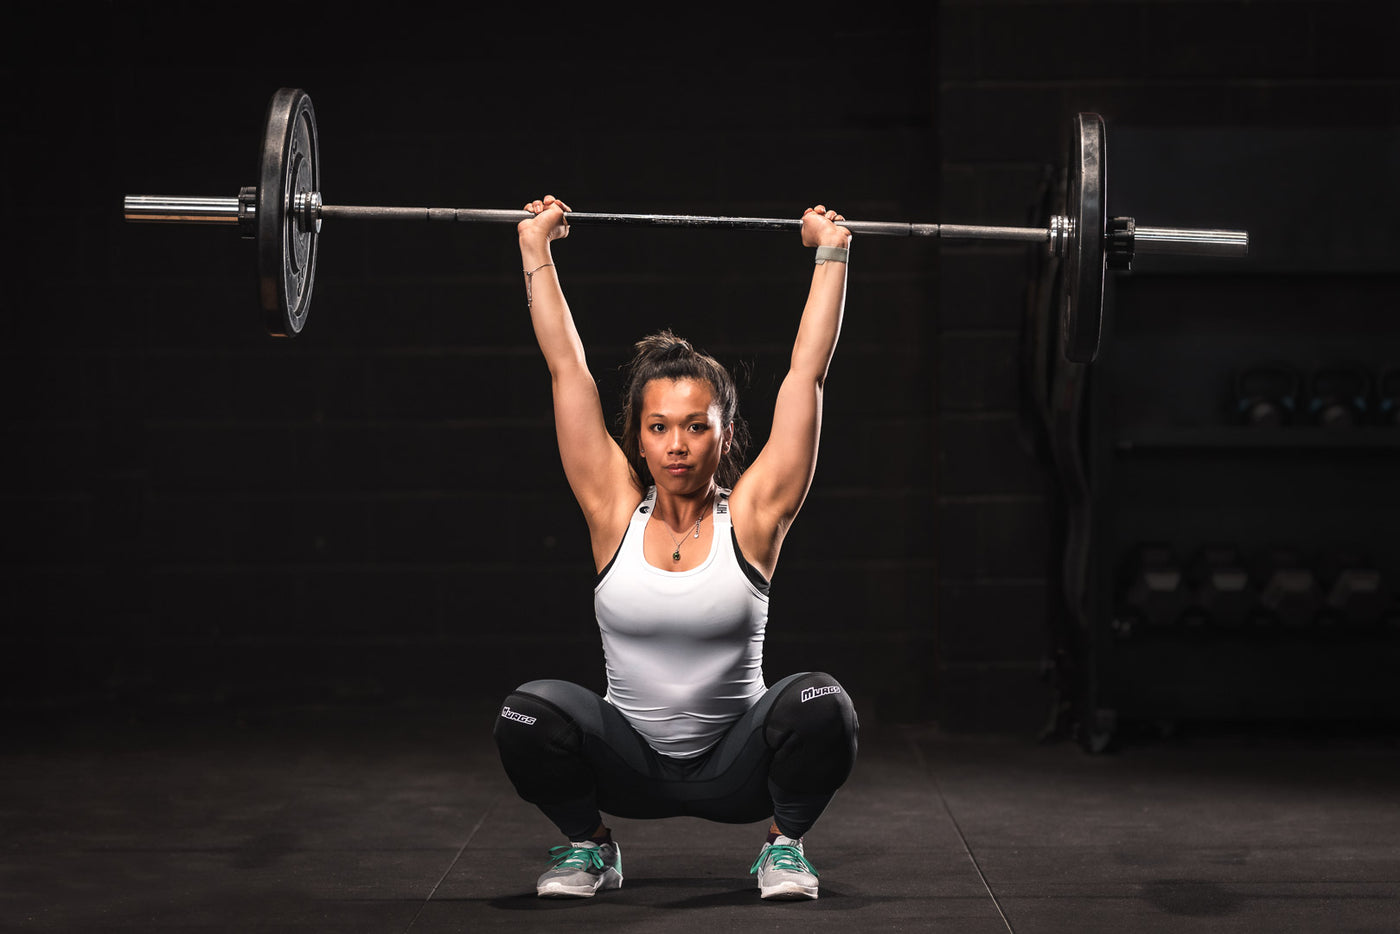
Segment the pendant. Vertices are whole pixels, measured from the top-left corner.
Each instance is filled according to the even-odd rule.
[[[674,553],[673,551],[672,560],[678,562],[680,559],[680,552],[678,547]]]

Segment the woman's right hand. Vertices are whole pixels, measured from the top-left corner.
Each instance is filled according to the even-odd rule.
[[[524,210],[536,216],[521,221],[516,228],[522,240],[528,237],[541,238],[542,244],[568,236],[568,224],[564,213],[571,210],[567,204],[551,195],[547,195],[542,199],[533,201],[524,205]]]
[[[804,246],[811,247],[825,246],[848,247],[851,236],[850,230],[839,225],[846,219],[836,211],[820,204],[805,210],[802,219],[802,239]]]

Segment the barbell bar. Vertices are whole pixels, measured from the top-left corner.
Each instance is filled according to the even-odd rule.
[[[516,224],[534,215],[521,210],[393,206],[307,205],[303,203],[291,207],[299,222],[335,219],[394,221],[433,221]],[[239,198],[129,195],[124,200],[125,220],[136,222],[227,225],[239,225]],[[1053,232],[1050,228],[860,221],[841,222],[854,233],[881,236],[1049,243]],[[1248,237],[1245,231],[1135,226],[1135,253],[1222,255],[1245,255]],[[725,216],[574,212],[568,214],[569,225],[684,227],[764,230],[801,229],[801,219]]]
[[[258,185],[243,188],[237,197],[125,196],[124,211],[126,221],[239,227],[245,237],[258,241],[260,298],[268,331],[275,336],[294,336],[303,329],[309,309],[323,220],[435,221],[515,224],[533,215],[521,210],[325,205],[320,190],[319,148],[311,98],[302,89],[284,88],[275,93],[268,107]],[[1247,231],[1138,226],[1133,218],[1107,218],[1105,211],[1106,174],[1103,120],[1098,114],[1082,113],[1075,117],[1067,166],[1064,208],[1044,228],[873,221],[842,221],[853,233],[880,236],[1039,243],[1062,262],[1060,305],[1060,347],[1067,360],[1089,364],[1098,354],[1102,324],[1103,282],[1107,268],[1129,269],[1135,253],[1233,257],[1248,253]],[[570,212],[570,225],[675,227],[764,230],[800,230],[801,219],[715,216]]]

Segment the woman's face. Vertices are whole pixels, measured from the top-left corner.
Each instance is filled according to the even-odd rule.
[[[723,426],[721,408],[714,402],[712,388],[704,381],[688,379],[658,380],[649,381],[644,388],[640,417],[640,436],[641,452],[659,489],[681,494],[708,488],[730,443],[732,430]]]

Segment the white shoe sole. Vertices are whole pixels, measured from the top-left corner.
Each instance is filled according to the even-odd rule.
[[[546,898],[587,898],[592,897],[599,891],[622,888],[622,876],[614,870],[608,870],[599,877],[593,885],[567,885],[557,882],[551,882],[537,888],[537,897]]]
[[[818,887],[814,885],[808,886],[793,882],[785,882],[772,886],[764,887],[760,885],[760,895],[763,900],[814,900],[818,898]]]

